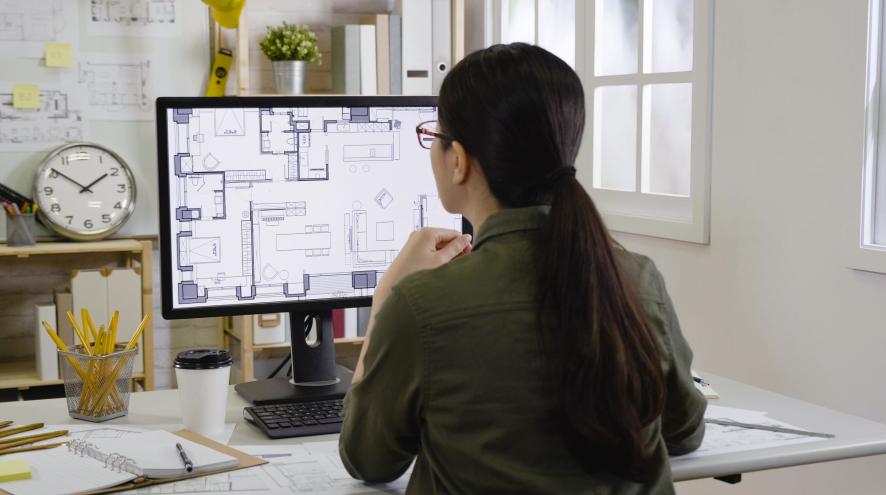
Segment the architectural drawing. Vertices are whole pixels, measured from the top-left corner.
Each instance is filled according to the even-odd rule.
[[[0,0],[0,54],[21,57],[43,57],[45,42],[62,42],[73,43],[78,39],[77,2],[65,0],[47,0],[36,2],[29,0]]]
[[[0,150],[44,150],[49,147],[67,142],[83,141],[85,136],[85,123],[80,111],[74,107],[69,93],[60,90],[40,89],[41,108],[37,110],[13,108],[11,86],[0,88]]]
[[[413,230],[432,225],[461,230],[461,218],[445,212],[436,195],[429,152],[419,146],[414,134],[415,125],[435,117],[435,108],[341,107],[333,108],[257,108],[179,109],[169,111],[167,128],[170,170],[170,189],[175,201],[170,220],[176,231],[171,248],[177,262],[174,272],[175,307],[293,301],[371,295],[379,280]]]
[[[177,0],[90,0],[90,7],[88,28],[89,34],[101,36],[142,36],[165,37],[175,36],[180,33],[179,24],[177,17]]]
[[[96,54],[89,54],[88,58],[79,62],[77,74],[78,82],[85,91],[90,117],[102,120],[153,120],[153,105],[154,99],[150,82],[151,61],[147,59],[128,60],[123,58]]]

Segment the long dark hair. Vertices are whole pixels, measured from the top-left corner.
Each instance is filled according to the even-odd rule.
[[[661,467],[644,429],[661,414],[664,398],[664,382],[657,340],[645,318],[630,280],[626,279],[615,252],[622,248],[611,238],[589,195],[574,177],[574,166],[585,124],[584,93],[579,77],[566,63],[542,48],[522,43],[494,46],[471,54],[451,69],[441,88],[439,98],[439,121],[443,130],[478,160],[492,193],[506,208],[550,204],[550,214],[537,243],[539,292],[542,310],[557,322],[544,338],[559,345],[562,362],[558,370],[561,382],[560,407],[566,444],[587,470],[610,472],[639,481],[653,478]]]

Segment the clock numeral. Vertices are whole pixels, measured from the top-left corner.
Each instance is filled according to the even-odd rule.
[[[56,203],[53,203],[50,208],[50,211],[54,213],[57,213],[61,211],[61,209],[60,204]]]
[[[54,190],[53,189],[52,187],[47,186],[43,188],[43,191],[47,197],[52,195]]]
[[[111,171],[110,175],[113,176],[118,176],[119,174],[119,168],[113,167],[110,169]]]
[[[102,223],[104,223],[106,224],[111,222],[111,215],[109,214],[103,214],[102,217]]]
[[[68,155],[65,155],[61,157],[61,163],[64,165],[68,165],[69,163],[69,159]]]
[[[117,192],[126,192],[127,188],[126,184],[117,184]]]
[[[93,227],[93,223],[91,219],[86,219],[83,223],[84,227],[88,229],[94,228]]]
[[[50,171],[49,178],[54,179],[58,178],[59,176],[58,172],[53,169],[51,170]]]
[[[122,206],[120,201],[116,202],[113,208],[116,209],[122,209]]]
[[[65,216],[65,217],[67,220],[68,225],[71,225],[73,218],[73,216]]]

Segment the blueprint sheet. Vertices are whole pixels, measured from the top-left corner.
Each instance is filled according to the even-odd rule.
[[[705,436],[699,449],[680,458],[689,458],[776,447],[822,440],[821,438],[784,433],[712,424],[706,424]],[[705,414],[706,418],[730,420],[734,421],[795,429],[804,429],[768,417],[766,412],[740,409],[713,405],[709,404]]]
[[[411,472],[408,472],[395,482],[387,484],[370,485],[351,478],[345,470],[339,458],[337,440],[293,445],[279,445],[235,446],[238,450],[266,459],[269,463],[252,468],[150,487],[125,493],[134,493],[146,495],[202,494],[223,493],[230,495],[282,495],[297,494],[330,495],[386,493],[404,493]]]

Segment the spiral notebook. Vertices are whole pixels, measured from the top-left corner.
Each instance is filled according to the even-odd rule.
[[[30,464],[32,479],[2,483],[0,491],[17,495],[32,495],[80,493],[92,493],[135,488],[147,485],[201,476],[206,474],[248,467],[264,463],[263,461],[189,432],[179,432],[175,434],[160,430],[122,438],[97,439],[89,442],[74,440],[67,445],[53,449],[3,456],[7,459],[21,458]],[[176,443],[181,443],[194,466],[194,472],[188,473],[176,448]]]

